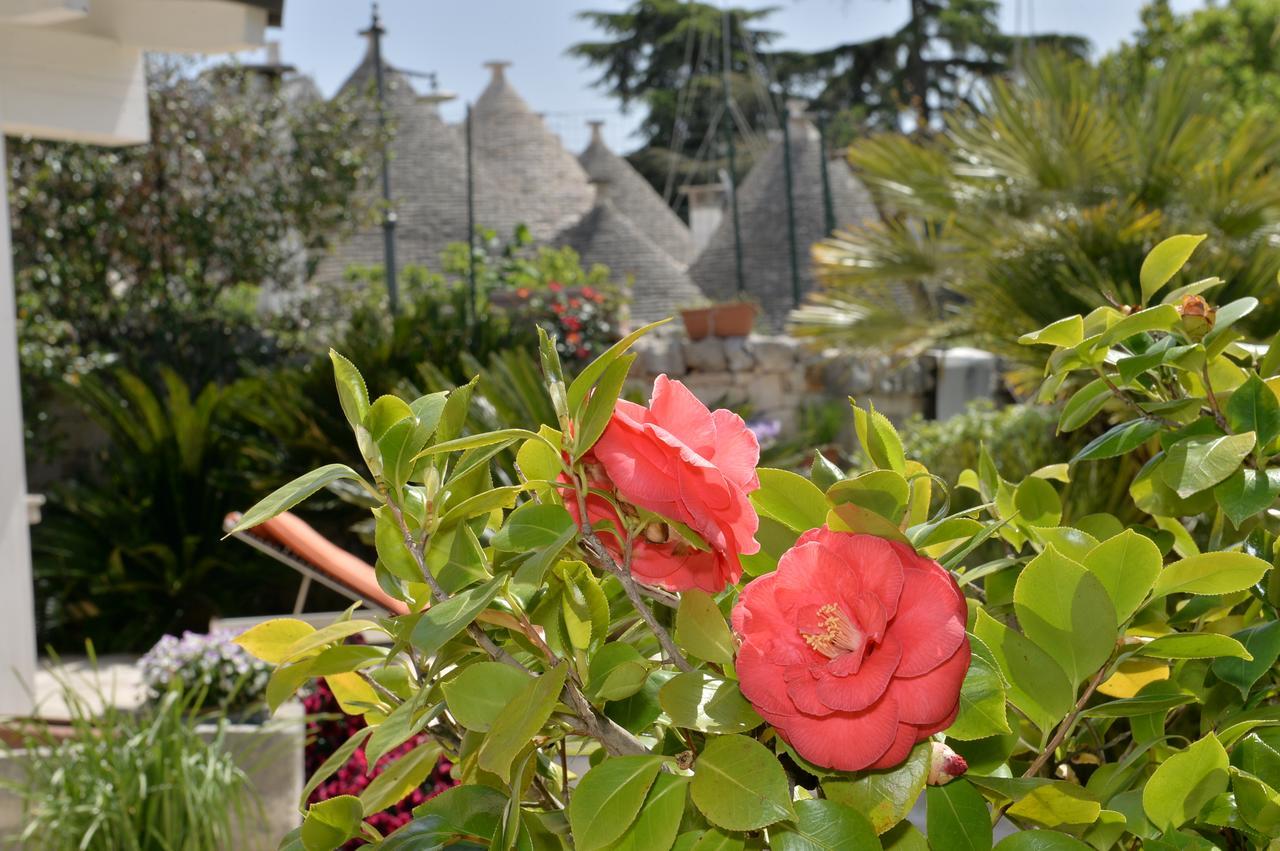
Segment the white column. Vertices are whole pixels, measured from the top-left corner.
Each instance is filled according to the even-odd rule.
[[[20,392],[12,254],[8,208],[8,181],[3,138],[0,134],[0,715],[29,714],[33,707],[28,689],[34,688],[35,660],[35,625],[24,458],[24,435]]]

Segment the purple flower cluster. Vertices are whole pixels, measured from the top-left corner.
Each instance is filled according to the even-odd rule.
[[[233,642],[237,632],[223,629],[206,634],[184,632],[180,638],[169,634],[162,637],[137,663],[151,699],[157,698],[178,683],[187,693],[205,689],[204,707],[220,707],[229,712],[239,712],[262,702],[271,672],[271,666],[253,657]]]
[[[782,429],[781,422],[776,419],[758,419],[747,423],[747,427],[756,437],[759,444],[763,447],[770,445],[780,436]]]

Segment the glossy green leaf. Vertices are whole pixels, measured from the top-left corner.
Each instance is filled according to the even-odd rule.
[[[1166,712],[1173,708],[1195,702],[1194,695],[1186,693],[1164,694],[1155,693],[1151,694],[1138,694],[1133,697],[1107,701],[1085,709],[1082,714],[1087,717],[1114,718],[1127,717],[1131,718]]]
[[[488,731],[496,719],[530,684],[530,676],[516,667],[499,662],[488,661],[471,663],[454,676],[440,686],[450,713],[465,729],[483,732]]]
[[[1233,637],[1211,633],[1166,634],[1144,645],[1138,650],[1136,655],[1168,659],[1201,659],[1223,657],[1232,657],[1247,660],[1252,658],[1246,647]]]
[[[1111,398],[1111,391],[1105,381],[1099,378],[1086,385],[1074,394],[1065,405],[1059,419],[1058,428],[1059,432],[1070,432],[1078,429],[1085,425],[1099,412]]]
[[[365,749],[365,754],[369,765],[374,765],[385,755],[421,731],[434,715],[430,712],[423,710],[424,701],[430,692],[423,688],[400,705],[381,723],[374,728]]]
[[[369,814],[380,812],[398,803],[421,785],[436,766],[441,754],[441,747],[433,741],[427,741],[381,768],[379,772],[361,793],[359,798],[365,812]]]
[[[1191,437],[1180,441],[1169,448],[1161,472],[1165,482],[1179,497],[1186,498],[1215,485],[1229,477],[1254,448],[1256,440],[1253,432],[1232,435]]]
[[[991,849],[993,840],[991,818],[985,801],[979,792],[967,781],[959,779],[942,786],[930,786],[927,791],[927,829],[930,847],[936,851],[987,851]]]
[[[343,464],[329,464],[301,476],[276,490],[245,512],[227,535],[250,529],[292,508],[324,487],[337,481],[348,480],[364,484],[366,489],[373,490],[352,468]]]
[[[772,518],[798,532],[802,532],[822,525],[825,521],[829,506],[823,493],[808,480],[792,472],[767,468],[762,468],[758,471],[761,487],[750,495],[751,502],[760,514]]]
[[[891,769],[863,771],[854,776],[827,777],[822,780],[822,788],[826,797],[844,804],[868,817],[876,833],[884,834],[905,819],[924,790],[930,764],[931,744],[926,741],[916,745],[903,763]]]
[[[1141,333],[1153,331],[1171,331],[1179,324],[1180,316],[1177,309],[1172,305],[1162,304],[1131,313],[1111,326],[1102,334],[1098,346],[1108,347]]]
[[[1269,837],[1280,835],[1280,794],[1270,785],[1253,775],[1233,768],[1230,772],[1232,789],[1234,793],[1237,812],[1249,826]]]
[[[728,830],[755,830],[794,816],[786,774],[776,757],[758,741],[738,735],[728,735],[711,738],[694,764],[694,775],[690,791],[696,807],[711,823]]]
[[[1097,819],[1102,808],[1100,803],[1083,788],[1069,783],[1053,783],[1035,788],[1011,806],[1008,811],[1011,816],[1048,828],[1077,827],[1091,824]]]
[[[279,665],[287,659],[291,650],[298,641],[316,632],[315,626],[294,618],[276,618],[259,623],[234,638],[233,642],[255,657],[270,664]]]
[[[1023,480],[1014,490],[1014,503],[1020,520],[1028,525],[1042,527],[1053,527],[1058,525],[1062,518],[1062,503],[1057,491],[1049,482],[1042,478],[1032,476]]]
[[[1176,593],[1207,594],[1225,594],[1244,590],[1259,582],[1271,565],[1254,556],[1239,552],[1208,552],[1186,558],[1167,567],[1157,577],[1152,593],[1156,598]]]
[[[508,802],[508,797],[495,789],[480,785],[460,785],[445,790],[414,809],[412,814],[419,819],[434,819],[433,832],[437,835],[429,837],[443,846],[467,838],[482,839],[486,842],[499,831],[503,812]],[[405,844],[402,851],[422,851],[422,846],[417,844]]]
[[[636,819],[610,847],[612,851],[667,851],[675,842],[685,807],[690,778],[663,772],[659,772],[642,805]]]
[[[1238,658],[1223,658],[1213,661],[1212,670],[1219,678],[1239,689],[1242,695],[1247,697],[1253,685],[1265,674],[1272,669],[1280,658],[1280,621],[1271,620],[1253,625],[1232,635],[1253,658],[1249,660]]]
[[[645,684],[650,668],[649,664],[632,645],[621,642],[611,642],[603,645],[591,658],[588,677],[588,693],[597,700],[621,700],[638,692]]]
[[[662,759],[652,754],[609,758],[595,766],[582,777],[574,791],[569,807],[568,815],[573,834],[575,847],[584,851],[606,847],[619,838],[636,819],[642,805],[662,766]]]
[[[1233,391],[1223,411],[1232,430],[1237,433],[1256,432],[1258,446],[1266,446],[1280,434],[1280,402],[1258,375],[1251,373],[1245,383]]]
[[[882,847],[876,833],[865,816],[848,806],[832,800],[814,799],[795,802],[796,819],[792,822],[786,822],[769,829],[770,847],[775,851],[878,851]]]
[[[482,769],[492,772],[505,781],[509,780],[512,761],[546,723],[556,704],[567,674],[567,666],[564,662],[533,679],[525,688],[495,719],[478,753],[478,764]]]
[[[1280,470],[1272,469],[1261,471],[1246,467],[1241,467],[1213,489],[1214,498],[1234,527],[1239,528],[1247,521],[1268,509],[1280,495]]]
[[[979,609],[973,632],[991,649],[999,664],[1008,686],[1009,700],[1043,731],[1051,730],[1069,711],[1075,700],[1074,689],[1060,665],[1043,650],[1027,638],[993,619],[983,611]]]
[[[571,515],[562,506],[550,503],[539,503],[529,502],[521,505],[511,512],[501,529],[493,536],[492,545],[499,550],[521,552],[535,550],[553,545],[562,540],[565,531],[574,529],[576,525]]]
[[[705,671],[694,671],[677,674],[659,690],[659,703],[677,727],[713,733],[726,733],[745,732],[760,726],[763,722],[740,691],[735,682],[718,678]]]
[[[998,669],[998,663],[975,654],[961,686],[959,715],[946,732],[947,737],[962,740],[973,740],[1010,732],[1006,711],[1006,694],[1002,675]]]
[[[1146,599],[1162,569],[1163,561],[1159,548],[1149,538],[1130,529],[1100,543],[1084,557],[1083,565],[1101,582],[1112,603],[1117,619],[1122,622],[1128,620]]]
[[[1042,830],[1017,832],[1001,840],[995,847],[996,851],[1094,851],[1089,845],[1064,833]]]
[[[499,577],[478,586],[460,592],[444,602],[431,606],[419,619],[413,629],[410,640],[414,647],[425,656],[432,656],[449,641],[469,626],[492,601],[501,588],[505,578]]]
[[[1108,592],[1099,579],[1082,566],[1049,547],[1026,566],[1018,578],[1014,593],[1014,609],[1023,633],[1058,662],[1073,683],[1078,683],[1090,676],[1108,660],[1115,644],[1118,623]]]
[[[736,651],[736,644],[726,621],[710,595],[698,589],[688,589],[682,593],[676,616],[675,639],[678,645],[700,659],[711,662],[722,663],[732,662]]]
[[[1174,830],[1196,817],[1202,808],[1215,796],[1226,790],[1228,783],[1228,760],[1227,753],[1214,735],[1211,733],[1183,750],[1176,752],[1159,765],[1144,787],[1142,799],[1144,811],[1155,828],[1165,831]]]
[[[1191,235],[1183,234],[1170,237],[1156,245],[1143,261],[1139,275],[1142,296],[1145,303],[1185,265],[1198,245],[1205,239],[1206,235]]]
[[[625,336],[593,361],[583,368],[568,388],[567,394],[570,411],[575,413],[580,411],[591,390],[614,362],[620,358],[640,337],[652,330],[672,320],[667,318],[643,326]]]
[[[627,354],[619,357],[604,371],[587,401],[579,422],[579,430],[575,444],[575,457],[580,457],[592,448],[604,431],[612,417],[618,398],[636,355]]]
[[[1071,461],[1099,460],[1125,455],[1145,443],[1161,429],[1160,423],[1153,419],[1142,418],[1128,421],[1113,427],[1084,446]]]
[[[873,407],[865,411],[852,403],[855,432],[867,458],[877,469],[889,469],[903,475],[906,471],[906,461],[900,437],[890,421]]]
[[[350,795],[339,795],[311,805],[303,821],[300,836],[303,847],[308,851],[332,851],[357,834],[363,817],[363,808],[358,798]]]
[[[1034,332],[1023,334],[1017,341],[1022,345],[1047,345],[1061,347],[1072,347],[1079,344],[1084,338],[1084,325],[1083,316],[1075,315],[1058,320]]]
[[[351,428],[355,430],[363,424],[370,407],[369,397],[366,385],[357,368],[346,358],[331,348],[329,354],[334,370],[335,383],[341,408]]]

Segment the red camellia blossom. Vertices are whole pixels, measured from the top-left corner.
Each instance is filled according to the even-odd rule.
[[[631,505],[688,526],[705,540],[710,550],[699,550],[680,538],[677,532],[663,523],[649,523],[632,546],[631,572],[642,582],[675,590],[700,588],[714,594],[741,577],[739,556],[758,552],[758,517],[747,495],[760,487],[756,469],[759,458],[759,443],[740,417],[723,408],[712,412],[681,383],[660,375],[655,381],[649,407],[619,400],[612,418],[588,459],[592,487],[615,492],[625,511]],[[604,498],[590,497],[587,511],[593,523],[605,519],[620,527],[620,518]],[[617,536],[605,534],[602,540],[616,552],[620,549]]]
[[[954,579],[935,562],[917,554],[909,546],[868,535],[831,531],[825,527],[808,531],[780,559],[777,571],[754,580],[743,589],[732,615],[733,628],[742,641],[736,663],[743,694],[800,756],[819,766],[846,771],[885,768],[902,763],[916,743],[949,726],[957,716],[960,688],[972,658],[966,634],[966,602]]]

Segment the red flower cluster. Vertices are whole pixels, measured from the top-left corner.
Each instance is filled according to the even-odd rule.
[[[514,291],[520,302],[518,309],[521,317],[545,328],[555,337],[560,356],[567,361],[584,361],[598,354],[614,342],[619,336],[617,323],[620,306],[616,295],[610,295],[591,287],[569,288],[557,281],[550,281],[542,288],[520,287]]]
[[[593,449],[589,465],[593,488],[613,492],[634,521],[641,509],[688,526],[708,544],[709,550],[698,549],[683,539],[675,529],[659,521],[649,523],[632,543],[631,571],[640,581],[674,590],[700,588],[714,594],[742,576],[739,555],[757,553],[758,517],[747,495],[760,487],[756,469],[760,446],[739,415],[723,409],[712,412],[681,383],[660,375],[655,381],[649,407],[619,400],[611,421]],[[605,498],[591,495],[586,506],[591,523],[605,520],[622,531],[625,524]],[[619,536],[605,533],[602,540],[621,558],[622,549]],[[577,505],[568,506],[577,515]]]
[[[305,759],[306,775],[311,776],[352,735],[366,725],[362,717],[344,715],[328,687],[321,681],[314,692],[304,698],[304,707],[308,717]],[[418,734],[380,759],[370,774],[364,744],[357,749],[350,760],[313,792],[308,802],[314,803],[344,794],[358,796],[387,765],[428,739],[425,734]],[[385,836],[412,820],[412,809],[457,783],[448,775],[452,764],[442,759],[424,783],[394,807],[371,816],[368,821]],[[357,838],[347,844],[346,848],[355,848],[366,843]]]
[[[935,562],[919,555],[906,545],[867,535],[831,531],[824,527],[806,532],[780,560],[777,571],[754,580],[743,589],[732,615],[733,628],[742,641],[736,662],[742,693],[800,756],[819,766],[846,771],[892,767],[903,761],[916,743],[949,726],[957,716],[960,690],[972,656],[965,630],[967,609],[963,595],[952,577]]]

